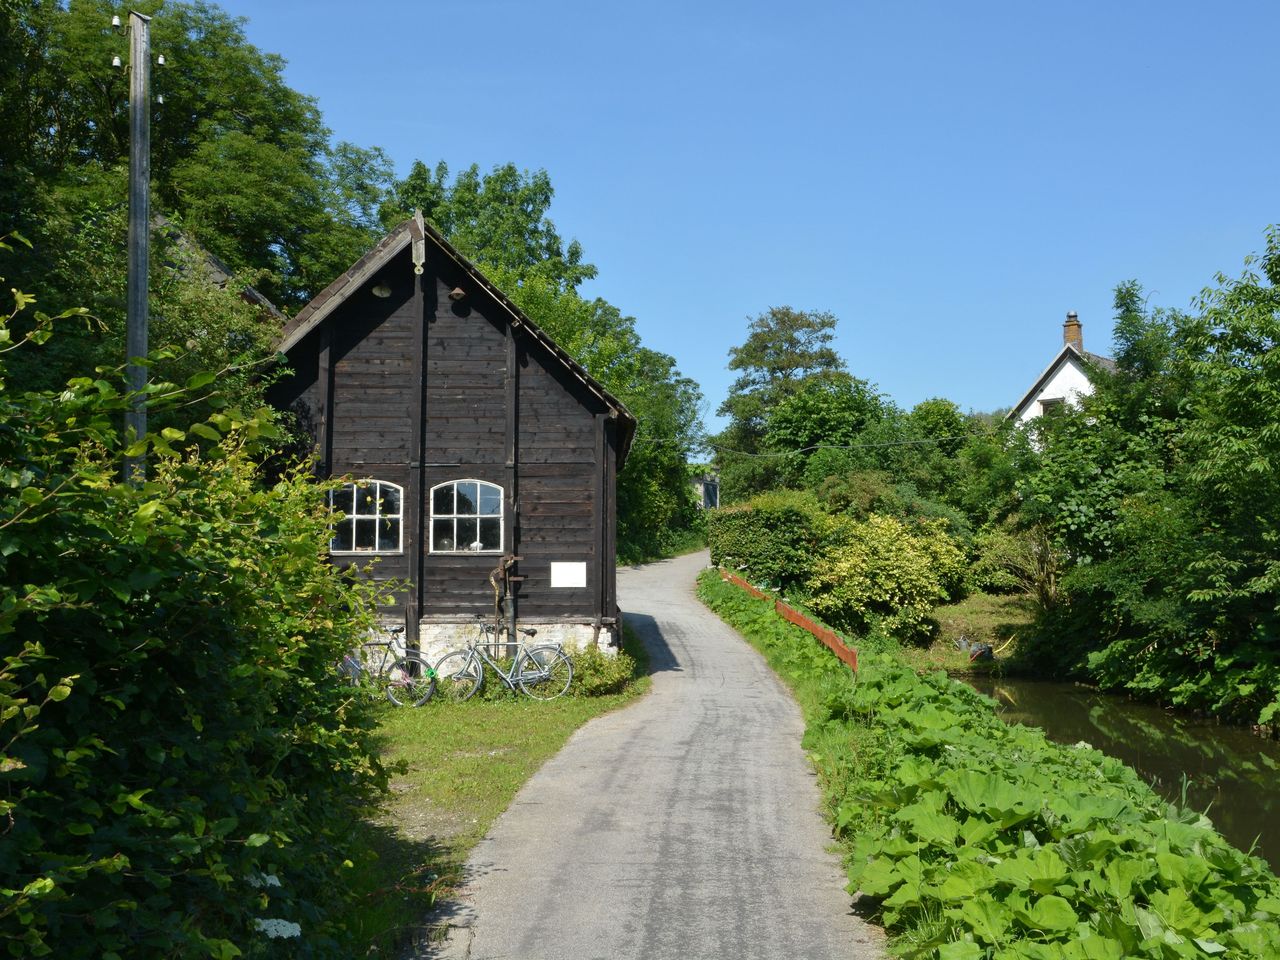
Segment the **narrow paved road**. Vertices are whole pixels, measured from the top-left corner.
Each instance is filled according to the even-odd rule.
[[[526,786],[469,859],[463,907],[448,942],[433,955],[478,960],[640,960],[880,958],[884,954],[880,932],[852,915],[838,858],[827,851],[830,834],[819,816],[816,781],[800,747],[802,720],[794,701],[757,654],[695,599],[692,583],[708,559],[704,553],[620,572],[620,595],[625,612],[650,649],[654,679],[653,691],[636,705],[588,723]]]

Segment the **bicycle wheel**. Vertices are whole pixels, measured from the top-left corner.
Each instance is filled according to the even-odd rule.
[[[572,665],[570,659],[558,646],[541,646],[526,650],[521,657],[517,672],[520,687],[527,695],[540,700],[556,699],[567,691],[572,679]]]
[[[436,683],[435,672],[427,661],[417,654],[411,652],[395,660],[381,679],[386,684],[386,695],[391,702],[399,706],[420,706],[428,701],[435,691]]]
[[[451,702],[460,702],[469,699],[479,688],[483,679],[483,667],[480,658],[470,650],[457,650],[447,654],[438,661],[435,667],[436,677],[436,689],[441,699]]]

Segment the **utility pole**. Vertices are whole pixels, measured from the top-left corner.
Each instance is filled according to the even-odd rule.
[[[131,11],[129,15],[130,61],[129,109],[130,130],[127,326],[126,344],[127,384],[132,395],[130,408],[126,415],[126,444],[142,438],[147,433],[147,413],[143,392],[146,382],[147,369],[137,360],[146,358],[148,350],[148,295],[150,216],[150,17]],[[125,476],[131,483],[142,484],[146,471],[145,454],[126,459]]]

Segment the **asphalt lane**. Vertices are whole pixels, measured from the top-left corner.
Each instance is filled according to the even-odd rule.
[[[819,816],[816,780],[800,746],[802,719],[793,699],[754,650],[695,599],[692,583],[708,559],[704,553],[620,571],[619,593],[626,616],[650,649],[654,679],[651,693],[631,707],[588,723],[526,785],[468,861],[463,895],[446,942],[417,956],[498,960],[637,960],[882,958],[883,934],[852,914],[838,858],[829,851],[829,832]]]

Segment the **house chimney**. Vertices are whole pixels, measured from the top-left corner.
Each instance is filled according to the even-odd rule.
[[[1073,346],[1079,351],[1083,352],[1082,326],[1075,311],[1069,311],[1063,327],[1063,340],[1064,346]]]

